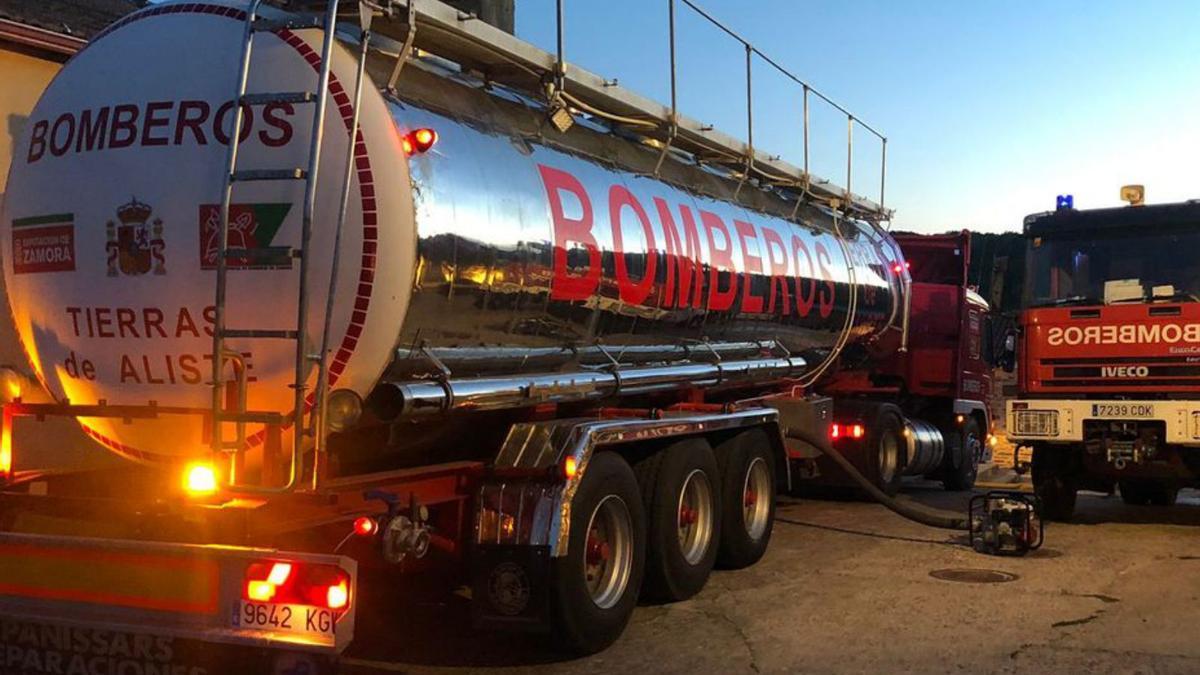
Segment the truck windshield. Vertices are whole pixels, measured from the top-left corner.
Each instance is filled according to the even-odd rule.
[[[1172,286],[1169,296],[1176,301],[1200,297],[1200,257],[1192,253],[1200,249],[1200,229],[1174,229],[1156,233],[1141,231],[1121,234],[1072,232],[1057,236],[1041,236],[1030,241],[1026,286],[1027,306],[1086,304],[1102,304],[1105,300],[1105,283],[1109,281],[1134,280],[1140,285],[1143,298],[1149,298],[1155,286]],[[1137,301],[1136,288],[1130,284],[1123,296],[1127,301]]]

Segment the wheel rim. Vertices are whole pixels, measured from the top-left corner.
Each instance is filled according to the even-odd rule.
[[[763,535],[769,523],[769,518],[771,489],[770,474],[767,464],[761,457],[755,457],[746,471],[742,498],[743,512],[743,521],[747,534],[752,541],[758,541]]]
[[[628,507],[618,495],[607,495],[593,510],[589,519],[585,544],[583,572],[586,586],[593,602],[602,609],[607,609],[617,604],[625,592],[632,569],[632,525]]]
[[[969,463],[968,472],[969,475],[975,475],[978,469],[978,465],[982,458],[982,452],[983,446],[978,434],[972,431],[966,435],[966,459]]]
[[[878,448],[878,459],[879,475],[882,483],[890,483],[895,477],[899,469],[900,461],[900,444],[896,434],[889,430],[885,430],[880,436]]]
[[[680,491],[677,512],[678,539],[682,555],[689,565],[695,565],[703,559],[709,548],[712,537],[714,517],[711,485],[707,475],[699,468],[688,474]]]

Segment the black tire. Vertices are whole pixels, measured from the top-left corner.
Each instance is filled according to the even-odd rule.
[[[1151,493],[1150,504],[1154,506],[1171,506],[1175,504],[1178,496],[1179,488],[1173,484],[1163,481],[1159,481],[1155,483]]]
[[[1170,506],[1175,504],[1179,489],[1174,485],[1166,481],[1149,479],[1126,479],[1119,482],[1122,499],[1128,504],[1137,505]]]
[[[977,419],[973,416],[966,416],[962,424],[956,424],[944,433],[946,444],[943,462],[942,482],[947,491],[965,491],[973,489],[977,478],[979,461],[982,457],[984,439]]]
[[[687,599],[701,590],[706,582],[714,565],[720,540],[721,504],[719,470],[712,450],[706,439],[694,438],[677,442],[639,462],[635,468],[647,516],[647,537],[645,575],[642,596],[654,601],[667,602]],[[680,540],[683,494],[683,489],[702,491],[704,482],[707,486],[707,505],[689,510],[695,513],[695,546],[689,549],[691,560],[684,549],[686,544]]]
[[[1035,493],[1041,501],[1044,517],[1050,520],[1067,521],[1072,517],[1075,507],[1078,488],[1077,478],[1070,469],[1071,465],[1070,449],[1038,445],[1034,448],[1032,462],[1032,479]]]
[[[1135,479],[1123,479],[1119,481],[1119,489],[1121,497],[1124,503],[1131,505],[1140,506],[1149,504],[1150,500],[1150,496],[1146,482]]]
[[[906,443],[903,436],[904,426],[898,414],[890,410],[884,409],[879,414],[868,435],[865,456],[866,465],[863,475],[888,496],[897,495],[902,482]]]
[[[728,569],[741,569],[754,564],[765,554],[773,531],[776,487],[775,460],[769,437],[764,429],[759,428],[740,433],[717,446],[715,452],[720,470],[721,492],[721,533],[716,561],[717,566]],[[765,470],[766,494],[762,494],[762,470]]]
[[[611,452],[598,452],[589,462],[571,505],[571,523],[567,555],[553,562],[551,600],[555,620],[555,645],[572,653],[582,655],[595,653],[609,646],[621,635],[637,603],[643,576],[646,546],[645,514],[635,474],[623,458]],[[619,593],[599,605],[588,585],[588,538],[594,516],[607,514],[610,507],[618,514],[623,504],[630,528],[630,554],[627,580]]]

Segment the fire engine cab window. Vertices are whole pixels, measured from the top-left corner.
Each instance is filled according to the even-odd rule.
[[[1033,305],[1072,304],[1097,304],[1105,302],[1105,282],[1123,281],[1130,282],[1119,297],[1126,302],[1154,297],[1177,300],[1200,295],[1200,257],[1180,253],[1200,250],[1200,230],[1193,232],[1173,232],[1154,234],[1138,232],[1136,236],[1095,235],[1084,233],[1045,236],[1030,251],[1027,287]],[[1154,287],[1172,287],[1155,292]],[[1136,297],[1140,288],[1141,298]]]

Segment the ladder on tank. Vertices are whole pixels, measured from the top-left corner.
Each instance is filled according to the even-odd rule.
[[[305,341],[309,317],[310,269],[308,251],[313,233],[316,198],[339,4],[338,0],[325,2],[323,16],[305,22],[268,20],[258,14],[264,0],[251,0],[247,6],[235,96],[234,119],[224,171],[218,226],[212,350],[210,444],[215,458],[228,457],[227,486],[246,492],[287,492],[305,488],[317,490],[324,472],[325,432],[323,417],[328,393],[328,360],[331,308],[336,289],[338,260],[354,162],[352,155],[359,127],[359,111],[373,10],[366,2],[358,1],[361,38],[351,126],[334,240],[325,317],[320,343],[313,352]],[[295,329],[230,328],[226,324],[229,259],[252,260],[282,255],[299,260]],[[230,213],[235,185],[253,181],[301,181],[305,188],[299,247],[229,248]],[[315,105],[306,167],[238,169],[238,155],[244,107],[274,103]],[[293,28],[319,28],[324,32],[315,91],[246,93],[255,36]],[[248,375],[244,356],[226,346],[227,339],[284,340],[295,343],[292,413],[252,411],[247,409]],[[267,425],[262,478],[257,484],[241,483],[241,468],[248,441],[247,424]],[[282,485],[267,485],[274,454],[278,452],[283,429],[289,425],[293,430],[287,477]],[[308,374],[313,364],[318,368],[311,413],[305,425],[309,397]],[[311,480],[306,485],[303,480],[306,438],[312,438]],[[237,429],[232,440],[224,434],[229,423]],[[233,381],[225,380],[226,365],[232,365]]]

